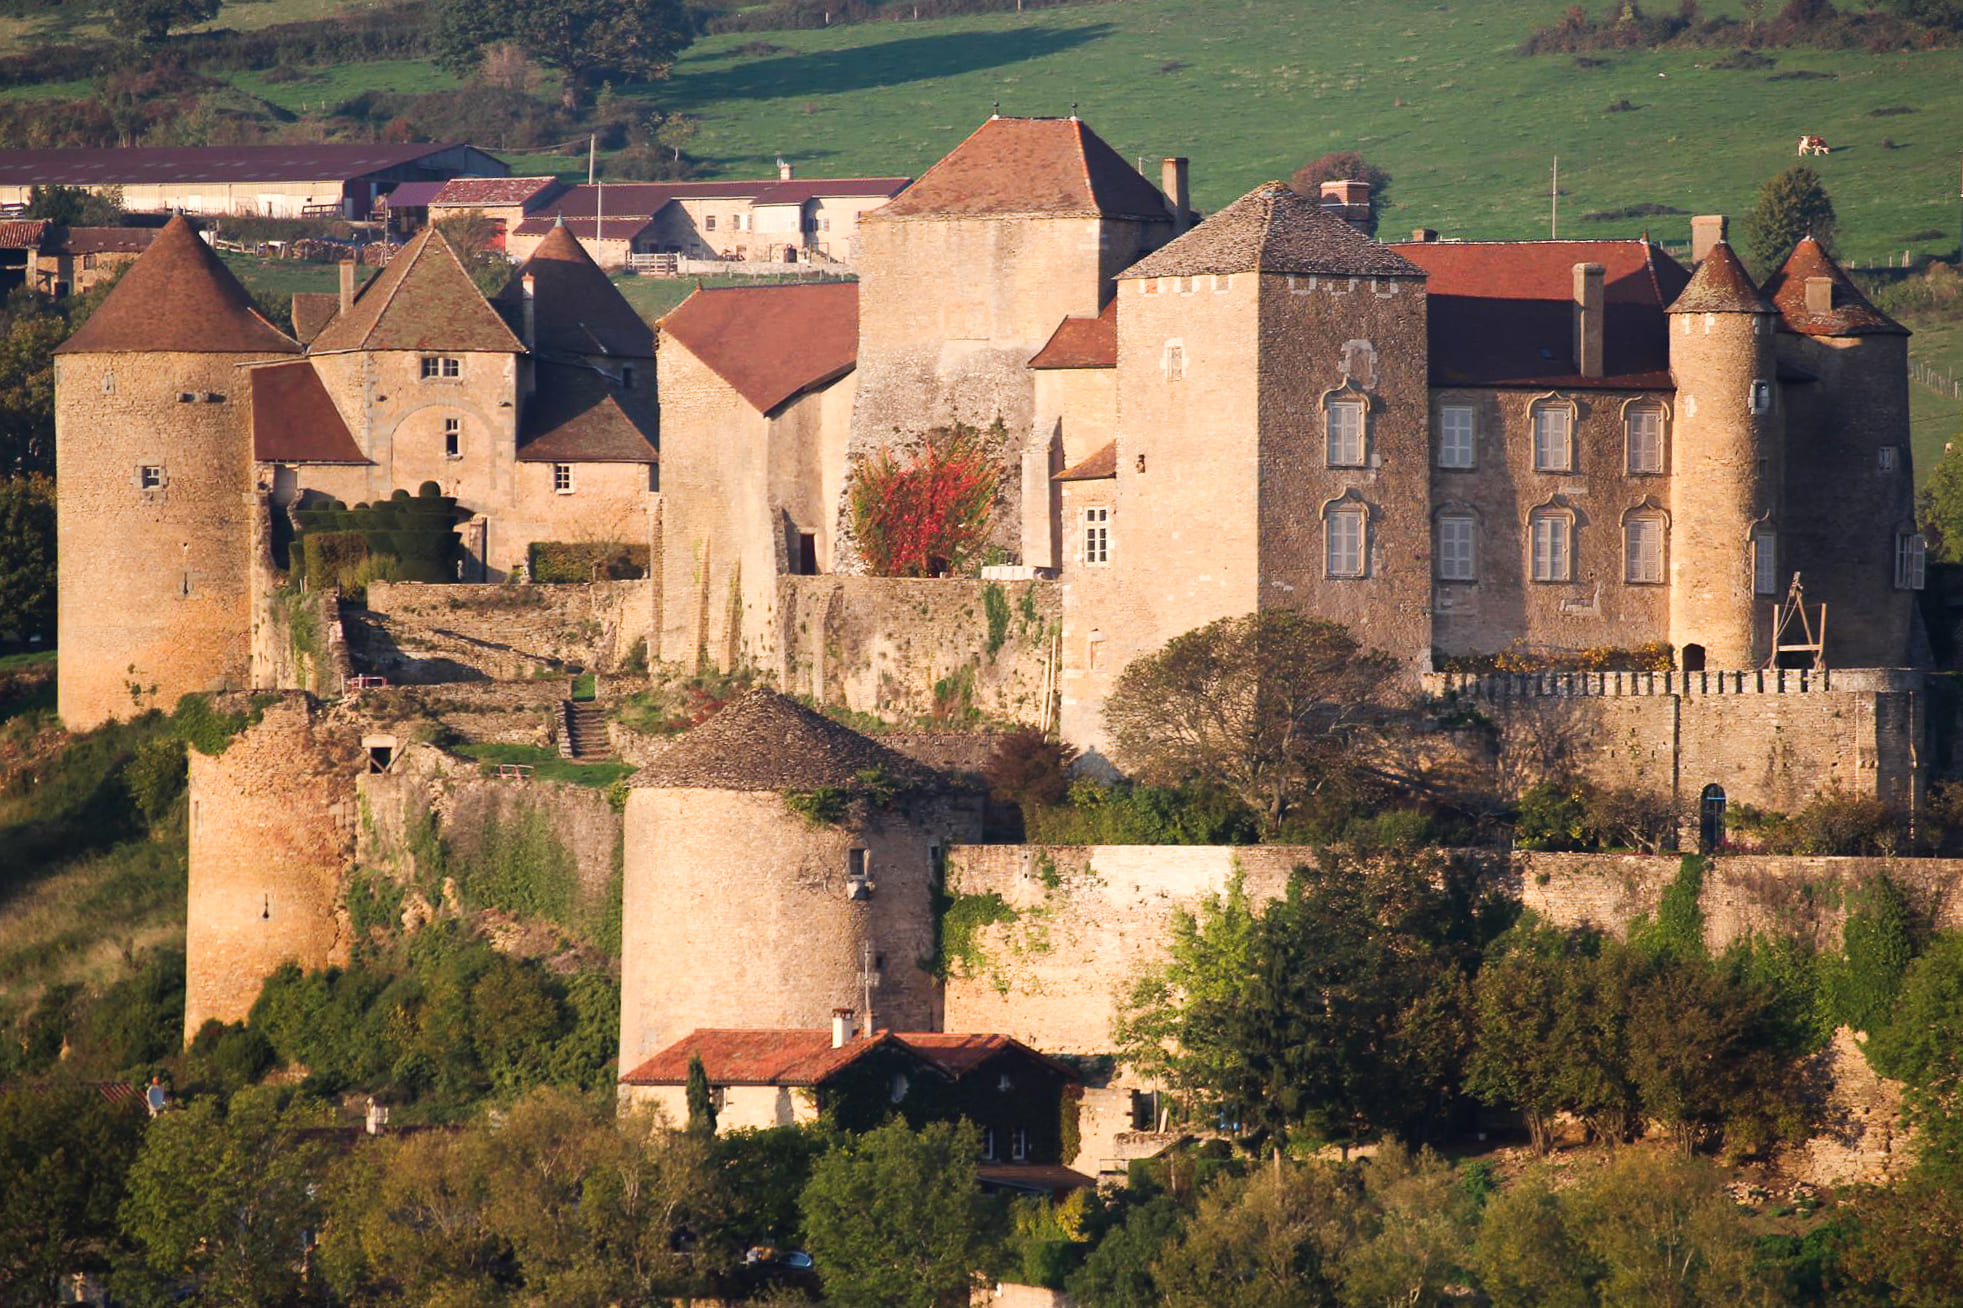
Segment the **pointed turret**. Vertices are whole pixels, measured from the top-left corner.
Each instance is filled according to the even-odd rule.
[[[1770,314],[1776,310],[1760,291],[1729,245],[1720,240],[1699,265],[1690,281],[1666,312],[1673,314],[1696,313],[1729,313]]]
[[[354,350],[519,352],[524,346],[472,281],[454,249],[438,229],[431,225],[415,236],[361,292],[350,308],[337,316],[314,338],[309,351],[315,354]]]
[[[171,219],[141,256],[136,259],[87,322],[56,350],[58,354],[109,354],[138,352],[277,355],[299,352],[298,343],[275,327],[254,308],[249,294],[181,214]]]
[[[522,305],[527,277],[533,279],[529,292],[533,300],[534,350],[546,353],[652,358],[655,352],[653,332],[564,225],[556,224],[497,297],[501,305]]]
[[[1875,307],[1853,283],[1814,237],[1809,234],[1799,242],[1780,269],[1767,282],[1764,288],[1780,315],[1783,328],[1801,335],[1843,337],[1871,334],[1908,334],[1908,330]]]

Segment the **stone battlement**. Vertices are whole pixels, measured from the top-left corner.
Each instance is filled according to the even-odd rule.
[[[1916,692],[1924,686],[1923,673],[1909,668],[1859,668],[1834,670],[1777,669],[1672,671],[1477,673],[1427,673],[1422,676],[1423,690],[1432,697],[1453,694],[1493,700],[1558,697],[1803,695],[1837,693],[1860,694]]]

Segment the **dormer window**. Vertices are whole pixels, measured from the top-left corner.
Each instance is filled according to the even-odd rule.
[[[460,378],[461,362],[459,358],[452,356],[422,356],[420,360],[420,376],[422,380],[454,380]]]

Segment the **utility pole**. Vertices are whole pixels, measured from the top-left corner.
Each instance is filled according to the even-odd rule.
[[[1558,239],[1558,201],[1559,187],[1558,156],[1554,156],[1550,189],[1550,239]]]

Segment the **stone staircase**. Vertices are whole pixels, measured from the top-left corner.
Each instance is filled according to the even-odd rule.
[[[590,701],[576,701],[568,699],[561,702],[561,730],[559,734],[559,750],[562,756],[578,762],[598,762],[614,759],[614,752],[608,735],[606,714],[598,703]]]

